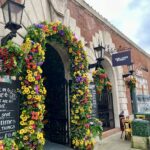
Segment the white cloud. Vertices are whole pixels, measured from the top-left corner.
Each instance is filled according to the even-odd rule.
[[[142,28],[143,16],[145,16],[145,14],[150,13],[150,1],[148,0],[136,1],[138,0],[84,0],[88,3],[97,11],[104,17],[106,18],[115,26],[122,32],[126,35],[137,44],[140,44],[139,46],[142,46],[142,48],[148,51],[149,48],[150,50],[150,45],[148,46],[143,44],[141,45],[141,41],[140,36],[137,36],[141,28]],[[148,34],[150,34],[146,32],[148,31],[144,31]],[[143,43],[143,38],[142,41]],[[150,51],[149,52],[150,54]]]

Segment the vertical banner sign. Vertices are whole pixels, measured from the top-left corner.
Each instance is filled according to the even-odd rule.
[[[8,138],[12,137],[14,132],[19,129],[19,102],[17,92],[17,84],[16,82],[8,83],[1,82],[0,85],[0,140],[4,138],[4,137],[8,137]]]
[[[92,96],[92,116],[97,118],[98,116],[97,104],[96,93],[96,89],[94,83],[90,83],[89,88],[90,91]]]
[[[2,59],[0,59],[0,72],[2,72]]]
[[[121,52],[113,54],[112,55],[112,61],[113,67],[125,65],[130,65],[131,63],[131,51],[123,51],[125,52]]]

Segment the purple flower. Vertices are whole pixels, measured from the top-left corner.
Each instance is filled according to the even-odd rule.
[[[36,44],[35,43],[35,42],[31,40],[32,45]]]
[[[35,49],[35,53],[38,53],[38,49]]]
[[[43,28],[45,26],[42,24],[35,24],[35,26],[39,28]]]
[[[64,31],[62,30],[60,30],[59,33],[61,36],[64,36]]]
[[[76,79],[76,82],[82,82],[83,80],[84,79],[80,76],[79,75]]]
[[[39,94],[39,89],[38,84],[35,88],[36,94]]]
[[[42,66],[43,62],[38,62],[37,64],[38,66]]]

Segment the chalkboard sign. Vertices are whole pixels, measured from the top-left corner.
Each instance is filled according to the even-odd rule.
[[[0,140],[4,138],[4,137],[8,137],[8,138],[12,137],[14,132],[19,129],[19,99],[17,93],[17,89],[18,85],[16,81],[15,82],[9,83],[0,82]]]
[[[97,104],[96,91],[95,84],[94,83],[90,83],[89,88],[90,91],[92,96],[92,116],[97,118],[98,116]]]

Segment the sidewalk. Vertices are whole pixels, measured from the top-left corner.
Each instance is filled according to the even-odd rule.
[[[121,139],[120,138],[121,133],[120,132],[116,134],[104,139],[99,143],[97,143],[94,149],[95,150],[139,150],[137,149],[132,149],[131,147],[131,143],[132,142]]]

